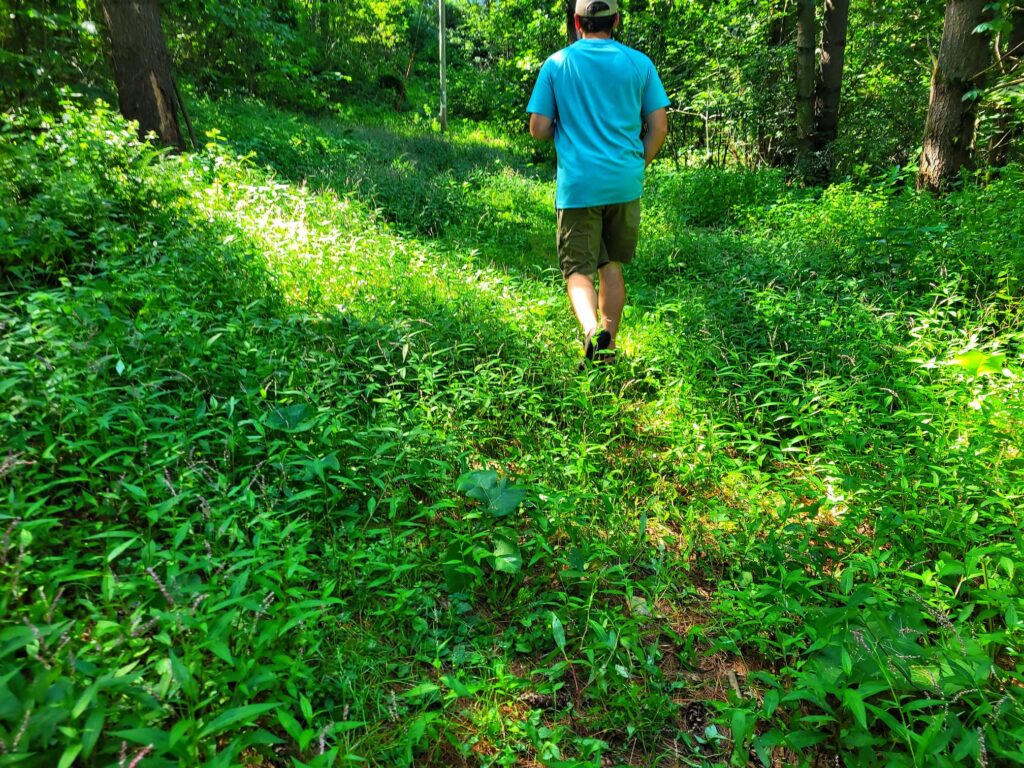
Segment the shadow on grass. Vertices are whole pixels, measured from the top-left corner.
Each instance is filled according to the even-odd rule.
[[[406,122],[368,125],[353,122],[351,117],[310,120],[264,106],[238,102],[208,102],[202,106],[205,123],[214,124],[227,144],[241,154],[252,154],[255,163],[271,168],[279,178],[360,200],[407,237],[431,241],[444,250],[457,250],[462,257],[525,277],[551,279],[545,272],[555,266],[553,193],[550,169],[531,165],[495,140],[490,142],[466,126],[455,126],[447,138],[431,132],[430,128],[405,117]]]
[[[684,380],[717,421],[776,443],[802,434],[794,425],[800,415],[786,403],[826,393],[829,408],[841,413],[843,397],[861,396],[884,387],[901,391],[905,367],[896,351],[906,334],[871,308],[867,290],[844,278],[830,251],[813,245],[774,253],[773,243],[729,231],[682,228],[672,222],[671,203],[658,199],[654,219],[668,230],[651,234],[629,276],[634,315],[626,318],[627,333],[643,340],[647,350],[641,363],[660,385],[631,388],[629,399],[648,400],[667,384]],[[552,188],[535,168],[464,128],[442,138],[413,123],[363,125],[347,119],[312,121],[246,104],[222,103],[207,105],[236,150],[254,153],[256,162],[270,167],[281,179],[328,189],[372,207],[404,239],[428,243],[452,263],[470,263],[538,281],[560,292],[560,279],[554,268],[554,216],[549,197]],[[480,297],[430,295],[411,279],[390,288],[407,311],[428,319],[438,340],[469,338],[483,355],[502,353],[512,364],[537,358],[537,349]],[[714,217],[732,216],[733,198],[754,194],[765,205],[784,196],[784,187],[774,182],[762,190],[753,176],[741,174],[719,193],[710,209],[693,209]],[[661,184],[667,197],[692,197],[694,183]],[[853,429],[861,422],[838,415],[841,433]]]

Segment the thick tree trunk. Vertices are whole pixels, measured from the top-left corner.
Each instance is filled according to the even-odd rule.
[[[815,0],[798,0],[797,34],[796,91],[796,136],[799,152],[805,155],[811,152],[814,122],[815,47],[816,41]]]
[[[982,21],[986,0],[947,0],[943,32],[938,58],[931,78],[931,93],[917,183],[917,188],[938,191],[964,167],[971,164],[975,137],[977,99],[972,97],[965,100],[965,95],[981,87],[984,71],[989,61],[989,40],[985,34],[972,32]]]
[[[1010,149],[1016,139],[1021,136],[1021,127],[1019,123],[1014,126],[1014,116],[1012,107],[1004,106],[999,109],[996,124],[996,129],[989,142],[989,164],[995,167],[1004,167],[1008,163]],[[1000,68],[1003,74],[1020,73],[1024,59],[1024,6],[1018,6],[1012,12],[1012,29],[1009,42],[1000,58]]]
[[[120,110],[125,117],[138,121],[141,136],[153,131],[163,144],[185,149],[178,118],[179,104],[172,74],[170,60],[161,26],[158,0],[102,0],[103,11],[110,36],[115,79],[118,91]]]
[[[575,4],[574,0],[565,0],[566,18],[566,25],[567,41],[570,45],[575,42],[578,38],[575,26]]]
[[[815,119],[814,140],[816,149],[821,150],[836,139],[838,131],[838,120],[848,24],[849,0],[825,0],[822,35],[821,59],[815,91]]]

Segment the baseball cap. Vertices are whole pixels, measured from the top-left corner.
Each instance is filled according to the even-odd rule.
[[[613,16],[619,12],[617,0],[577,0],[575,10],[575,14],[581,17],[592,18],[597,18]]]

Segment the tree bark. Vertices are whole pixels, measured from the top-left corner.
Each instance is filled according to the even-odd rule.
[[[965,95],[982,86],[984,71],[989,61],[988,35],[972,32],[984,19],[985,0],[947,0],[943,30],[938,59],[933,68],[930,99],[917,184],[918,188],[938,192],[965,167],[969,167],[972,161],[976,126],[977,98],[964,99]]]
[[[1012,106],[1001,106],[998,111],[995,130],[989,142],[989,164],[995,167],[1003,167],[1008,163],[1010,149],[1016,139],[1021,136],[1021,124],[1014,125],[1014,116]],[[999,62],[1003,76],[1020,71],[1024,59],[1024,5],[1014,8],[1011,16],[1012,28],[1009,43]]]
[[[160,21],[158,0],[102,0],[103,12],[110,36],[114,74],[118,92],[120,112],[126,117],[138,121],[140,136],[153,131],[164,144],[184,150],[184,143],[178,119],[180,105],[171,71],[171,65]]]
[[[575,4],[574,0],[565,0],[566,18],[566,23],[567,43],[572,45],[578,38],[575,26]]]
[[[798,0],[796,81],[797,90],[796,105],[796,142],[800,153],[806,155],[812,150],[812,141],[814,125],[815,46],[816,42],[815,0]]]
[[[815,91],[815,121],[814,138],[815,148],[821,151],[837,138],[838,130],[838,120],[848,24],[849,0],[825,0],[825,4],[822,29],[822,41],[820,65]]]
[[[445,0],[438,0],[439,22],[439,53],[440,85],[440,107],[439,112],[440,130],[442,134],[447,130],[447,65],[446,48],[447,32],[446,11]]]

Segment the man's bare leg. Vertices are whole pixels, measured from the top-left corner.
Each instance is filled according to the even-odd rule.
[[[603,326],[610,334],[612,338],[608,350],[616,349],[616,338],[625,302],[625,288],[621,262],[609,262],[599,269],[599,293],[598,302]]]
[[[575,273],[567,278],[567,292],[573,310],[586,335],[591,336],[598,328],[598,295],[595,289],[593,276]]]

